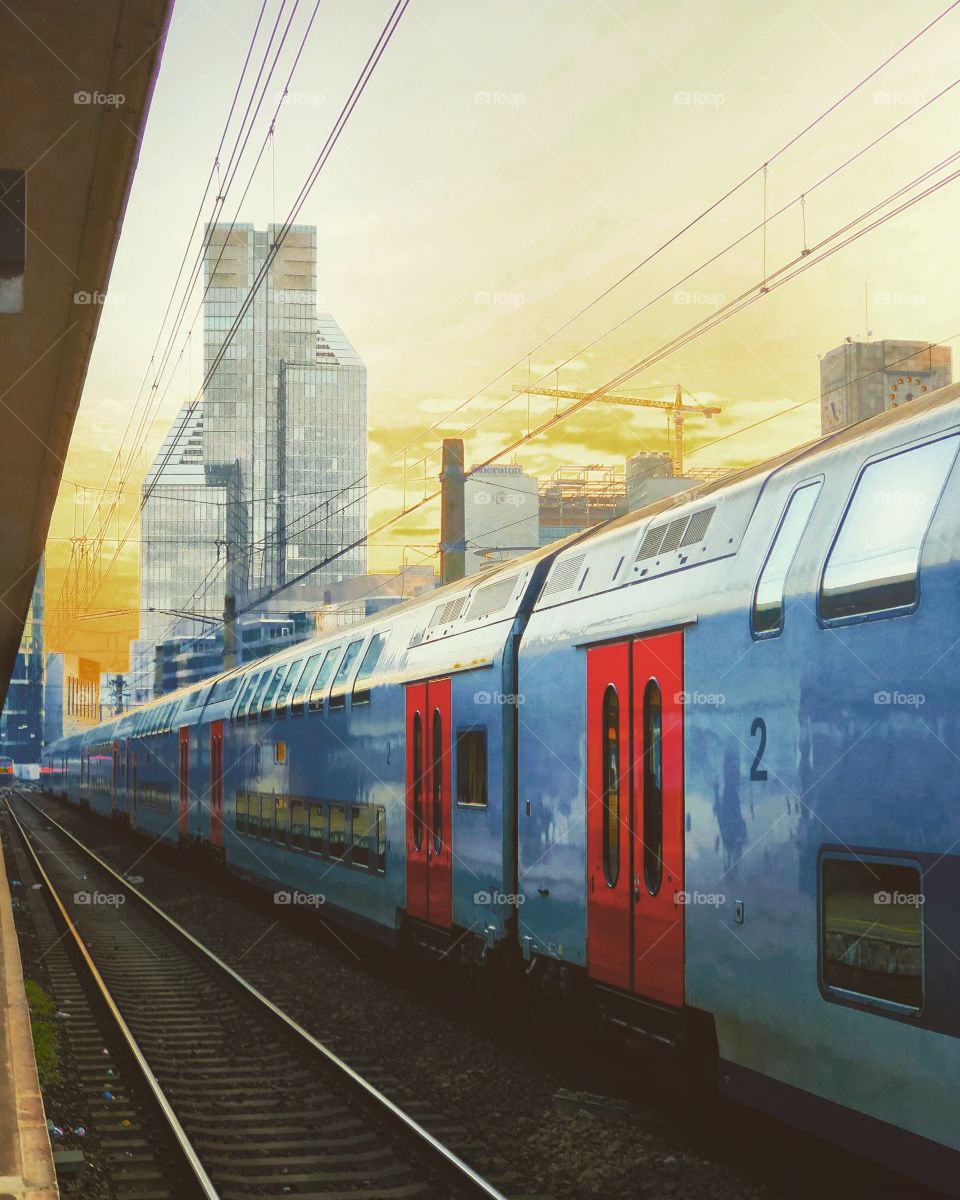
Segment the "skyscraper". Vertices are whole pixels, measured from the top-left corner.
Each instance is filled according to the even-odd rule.
[[[43,735],[44,627],[44,563],[40,561],[18,653],[0,718],[0,744],[3,754],[10,756],[18,763],[37,763],[39,759]]]
[[[249,533],[248,584],[253,593],[279,585],[363,537],[366,530],[366,368],[331,315],[317,313],[316,227],[293,226],[268,268],[264,267],[278,229],[256,230],[251,225],[215,225],[209,232],[204,274],[209,287],[204,308],[204,371],[209,371],[249,289],[260,279],[255,297],[204,392],[203,460],[209,464],[239,464],[241,497],[246,509]],[[314,586],[366,571],[366,550],[362,545],[309,578]],[[296,608],[296,594],[289,594],[286,602]]]
[[[277,227],[261,231],[249,225],[207,227],[204,316],[204,391],[201,404],[182,408],[145,482],[141,526],[141,638],[132,648],[134,703],[152,678],[153,647],[172,636],[199,636],[223,615],[225,595],[233,595],[239,608],[255,606],[259,598],[307,572],[307,579],[283,592],[283,606],[292,611],[315,607],[319,587],[366,571],[365,529],[367,410],[365,366],[331,315],[316,313],[316,227],[293,226],[267,267]],[[252,287],[256,293],[228,346],[222,345]],[[310,570],[348,546],[354,547],[325,567]]]

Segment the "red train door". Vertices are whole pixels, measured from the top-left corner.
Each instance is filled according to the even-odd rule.
[[[452,924],[452,867],[450,790],[451,786],[451,701],[450,680],[446,679],[409,685],[406,690],[406,787],[407,911],[412,917],[446,927]]]
[[[211,723],[211,736],[210,751],[211,767],[210,790],[210,835],[211,847],[223,848],[223,823],[222,819],[223,797],[223,720],[218,720]]]
[[[178,833],[185,838],[189,832],[189,727],[181,727],[179,731],[179,755],[178,762],[179,806]]]
[[[452,744],[451,727],[451,686],[449,678],[427,683],[429,773],[427,873],[429,919],[432,924],[449,928],[452,923],[451,771]]]
[[[118,806],[118,793],[120,764],[119,759],[120,755],[118,742],[113,742],[112,747],[112,774],[111,797],[111,815],[115,814]]]
[[[410,915],[421,920],[428,920],[427,858],[427,837],[425,825],[425,810],[427,789],[427,736],[426,732],[427,686],[424,682],[407,686],[406,692],[406,798],[407,910]]]
[[[588,974],[598,980],[627,990],[631,982],[631,884],[632,848],[629,834],[631,791],[631,703],[630,642],[592,648],[587,654],[587,783],[586,816],[588,868]]]
[[[684,908],[677,895],[684,889],[684,792],[683,769],[683,636],[680,631],[636,640],[633,646],[634,741],[634,885],[633,990],[639,994],[672,1006],[681,1006],[684,998]]]
[[[676,1007],[683,1003],[684,971],[683,907],[676,895],[683,890],[683,655],[682,632],[592,648],[587,654],[587,734],[588,972],[594,979]]]

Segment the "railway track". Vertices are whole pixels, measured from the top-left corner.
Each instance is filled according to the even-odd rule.
[[[503,1200],[502,1194],[377,1089],[289,1017],[17,789],[8,808],[24,846],[113,1017],[118,1032],[164,1118],[197,1194],[219,1200],[340,1197],[350,1200],[463,1197]]]

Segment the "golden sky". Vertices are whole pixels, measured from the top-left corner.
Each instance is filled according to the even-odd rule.
[[[320,307],[334,314],[368,366],[372,525],[397,511],[404,493],[392,457],[410,442],[407,497],[437,477],[441,437],[457,435],[512,396],[512,385],[549,374],[547,385],[590,390],[647,356],[790,259],[810,247],[956,150],[960,87],[917,111],[957,77],[960,11],[950,15],[725,203],[560,333],[555,331],[783,145],[940,12],[946,1],[879,6],[858,0],[779,3],[691,0],[414,0],[299,219],[317,225]],[[740,466],[818,435],[818,355],[853,334],[940,340],[960,347],[958,180],[643,372],[622,388],[683,385],[702,401],[722,405],[720,417],[686,423],[689,466]],[[259,0],[178,0],[47,549],[48,613],[57,599],[70,546],[110,468],[140,389],[194,219],[256,17]],[[238,214],[236,185],[223,211],[260,227],[286,215],[392,5],[384,0],[324,0],[267,155]],[[661,416],[595,404],[519,452],[518,463],[539,476],[565,464],[618,463],[639,449],[667,449]],[[174,347],[178,365],[160,378],[158,416],[130,464],[124,495],[104,547],[105,561],[136,512],[141,479],[175,413],[201,381],[202,337],[198,322],[188,348],[186,325]],[[437,513],[428,508],[374,541],[371,570],[424,560],[437,545]],[[139,618],[134,611],[82,624],[69,647],[121,670]],[[465,437],[468,466],[498,451],[526,428],[527,400],[518,398]],[[136,610],[138,549],[136,526],[91,608]],[[807,198],[757,234],[680,285],[689,272],[802,192]],[[905,124],[821,187],[813,185],[869,142],[909,116]],[[788,414],[731,438],[725,435],[789,408]],[[251,141],[250,162],[270,120],[266,110]],[[553,410],[553,400],[532,403],[533,422]],[[302,30],[312,4],[304,3],[293,30]],[[268,95],[273,111],[285,65]]]

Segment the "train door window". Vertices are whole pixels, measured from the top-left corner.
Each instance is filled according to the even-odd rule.
[[[329,808],[328,851],[331,856],[339,860],[343,859],[346,849],[346,829],[345,806],[338,804],[331,804]]]
[[[369,682],[375,672],[384,647],[386,642],[386,633],[377,633],[372,638],[362,659],[353,687],[352,705],[369,702],[370,696]]]
[[[307,850],[307,812],[305,803],[301,800],[293,800],[291,806],[291,843],[296,849]]]
[[[324,696],[337,660],[340,647],[334,647],[327,652],[314,680],[311,687],[309,701],[309,711],[317,711],[323,709]]]
[[[621,810],[620,755],[620,730],[619,699],[615,687],[611,684],[606,688],[603,699],[602,725],[603,733],[602,778],[603,830],[602,844],[604,871],[607,884],[613,888],[618,880],[620,867],[620,814]]]
[[[324,813],[322,805],[311,805],[309,813],[309,848],[312,853],[320,854],[324,853]]]
[[[825,991],[839,998],[899,1010],[919,1011],[923,1005],[923,898],[921,873],[917,865],[862,856],[826,855],[820,863],[820,939],[821,983]]]
[[[456,740],[457,801],[459,805],[470,807],[487,807],[487,732],[484,728],[458,730]]]
[[[644,735],[643,760],[643,863],[645,883],[650,894],[655,895],[659,892],[662,880],[663,823],[662,768],[662,699],[659,686],[655,680],[649,680],[644,693],[643,726]]]
[[[260,710],[260,715],[265,718],[269,717],[281,684],[289,668],[288,664],[283,664],[274,671],[264,696]]]
[[[381,806],[376,806],[376,868],[379,873],[385,874],[387,842],[385,808]]]
[[[247,833],[252,836],[259,836],[260,832],[260,797],[258,793],[248,793],[247,798]]]
[[[351,839],[351,861],[355,866],[369,867],[371,842],[374,832],[374,810],[370,805],[352,806],[351,817],[352,834]]]
[[[285,844],[287,839],[288,805],[286,796],[277,796],[275,802],[275,814],[273,836],[278,843]]]
[[[298,659],[291,663],[276,696],[276,718],[285,717],[288,700],[299,677],[304,661],[303,659]]]
[[[418,711],[414,713],[413,730],[413,834],[414,846],[417,851],[421,850],[423,839],[423,784],[424,746],[422,714]]]
[[[823,619],[848,618],[872,613],[909,611],[919,599],[918,573],[922,544],[957,451],[960,438],[956,435],[921,445],[869,464],[862,472],[826,562],[820,585],[820,609]]]
[[[246,793],[238,793],[236,797],[236,828],[238,833],[242,834],[247,832],[247,819],[248,799]]]
[[[294,689],[290,703],[290,714],[294,716],[301,715],[304,711],[306,701],[315,678],[324,657],[324,652],[320,651],[309,656],[304,664],[302,671]]]
[[[363,644],[362,638],[348,644],[333,682],[329,700],[329,709],[343,708],[345,705],[348,679]]]
[[[271,793],[263,793],[260,798],[260,836],[265,839],[271,839],[274,835],[275,803],[275,796]]]
[[[821,488],[821,480],[798,487],[790,497],[762,568],[754,595],[752,614],[753,633],[760,637],[774,636],[782,631],[784,618],[784,591],[787,577]]]
[[[442,792],[443,762],[443,741],[442,716],[439,708],[434,708],[431,736],[432,749],[431,770],[432,798],[432,822],[433,852],[437,854],[442,850],[443,828],[443,797]]]

